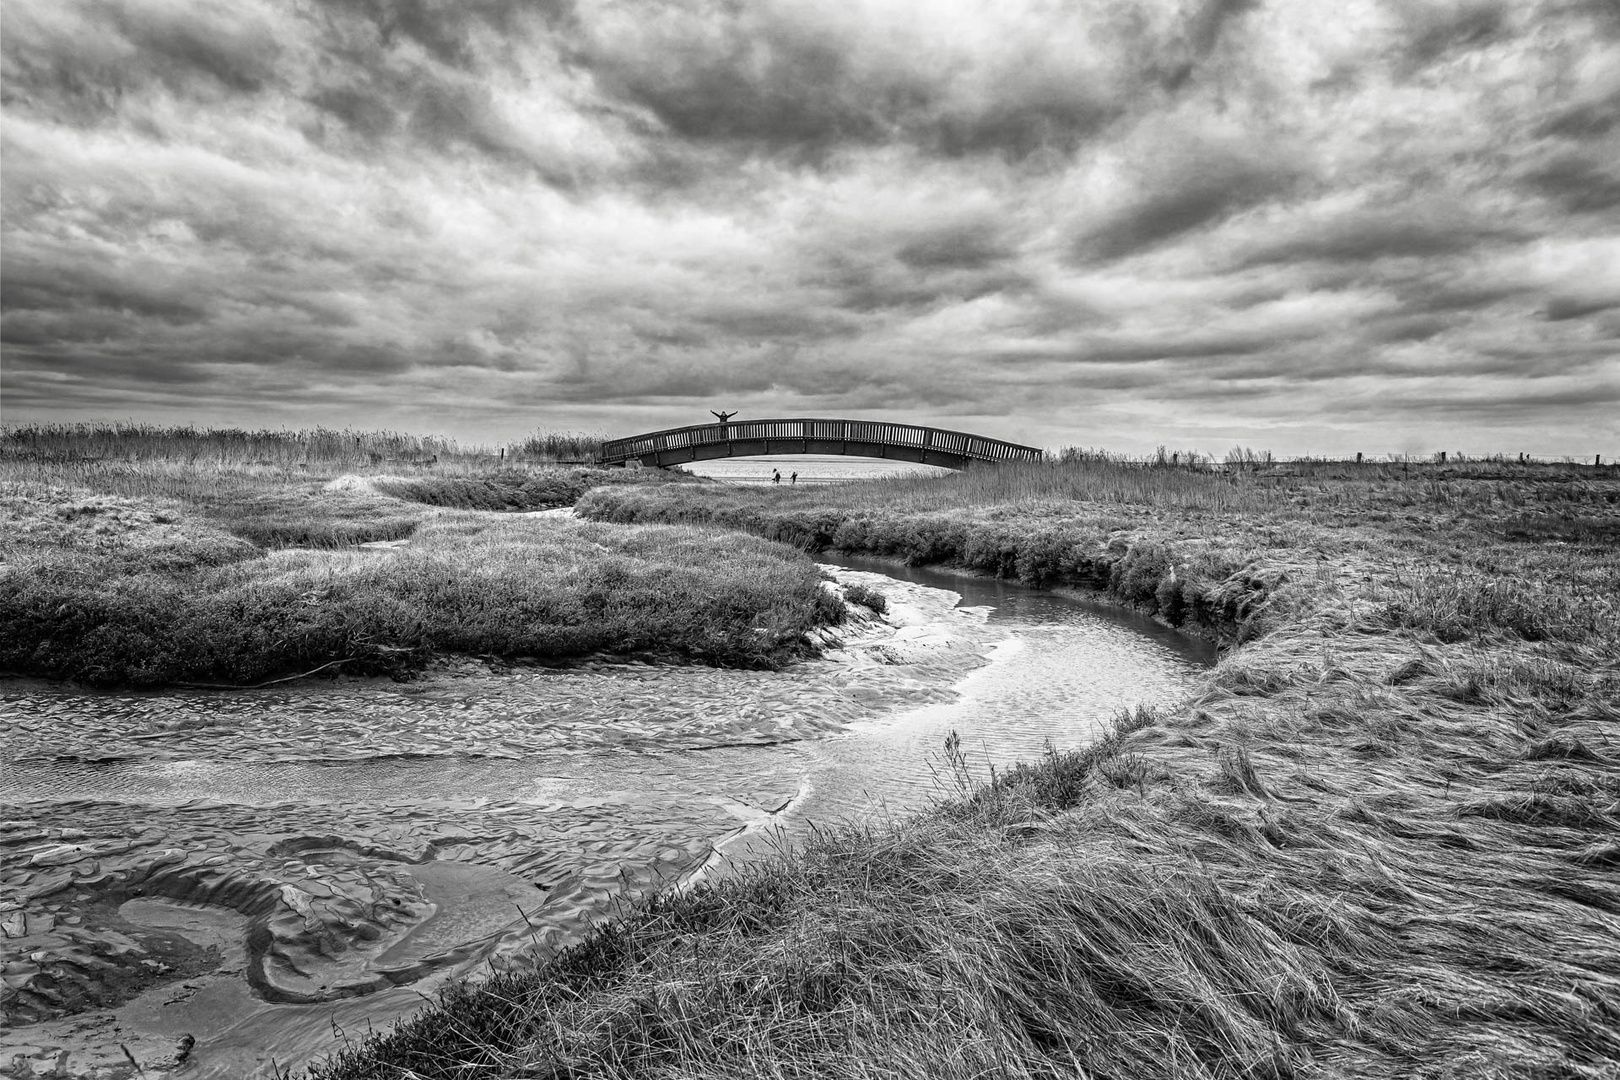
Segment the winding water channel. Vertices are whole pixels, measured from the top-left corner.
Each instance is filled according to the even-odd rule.
[[[817,822],[913,809],[938,796],[941,742],[953,730],[977,770],[1085,743],[1120,707],[1179,698],[1213,652],[1154,623],[1084,601],[998,582],[850,560],[827,568],[842,581],[875,585],[891,602],[887,617],[849,628],[825,659],[776,673],[602,662],[563,667],[451,664],[412,684],[352,679],[233,693],[90,694],[40,683],[0,682],[0,916],[8,1026],[0,1034],[0,1076],[136,1076],[132,1063],[185,1078],[266,1076],[334,1048],[334,1032],[356,1034],[410,1013],[446,979],[495,966],[532,965],[571,940],[626,893],[691,883]]]

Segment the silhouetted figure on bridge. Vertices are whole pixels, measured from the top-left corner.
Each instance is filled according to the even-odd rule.
[[[710,410],[712,415],[717,417],[721,424],[727,423],[731,417],[737,416],[737,411],[726,412]]]

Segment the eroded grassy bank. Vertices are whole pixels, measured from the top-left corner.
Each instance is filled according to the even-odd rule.
[[[570,504],[592,484],[669,482],[665,474],[566,467],[430,466],[403,475],[378,469],[362,474],[338,472],[342,463],[297,467],[115,455],[101,460],[9,454],[0,465],[0,671],[137,686],[191,683],[246,685],[319,668],[400,675],[419,669],[440,653],[550,658],[601,652],[660,654],[742,666],[770,665],[806,652],[806,633],[841,616],[842,607],[825,596],[813,564],[797,551],[756,538],[688,524],[625,529],[576,521],[542,521],[481,511],[543,509]],[[409,539],[408,546],[382,553],[358,545]]]
[[[776,1076],[947,1077],[1613,1076],[1620,1056],[1620,638],[1620,558],[1611,544],[1526,538],[1606,535],[1620,494],[1612,480],[1439,482],[1405,490],[1392,480],[1247,489],[1216,477],[1126,478],[1002,473],[1000,478],[798,492],[610,492],[589,496],[590,512],[618,520],[716,521],[768,535],[916,558],[940,557],[1033,580],[1091,580],[1167,615],[1179,588],[1185,619],[1216,610],[1236,641],[1199,694],[1177,709],[1123,716],[1110,739],[1021,768],[915,820],[822,832],[792,856],[629,914],[544,971],[456,989],[439,1008],[312,1071],[323,1080],[394,1077]]]

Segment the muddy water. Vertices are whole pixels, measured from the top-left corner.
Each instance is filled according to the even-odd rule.
[[[999,583],[854,562],[832,569],[842,581],[875,585],[890,598],[889,615],[850,627],[826,659],[774,674],[603,662],[564,668],[460,663],[411,684],[351,680],[252,692],[89,695],[38,684],[0,684],[0,899],[7,1029],[0,1033],[0,1075],[124,1076],[173,1070],[180,1077],[267,1076],[417,1009],[422,997],[457,975],[540,962],[628,893],[692,883],[813,822],[918,807],[940,793],[941,741],[955,730],[975,772],[1088,740],[1119,707],[1178,698],[1210,655],[1162,628],[1075,600]]]

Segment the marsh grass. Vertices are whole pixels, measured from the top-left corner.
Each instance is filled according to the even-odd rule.
[[[1477,476],[1334,481],[1326,469],[1218,504],[1223,477],[1142,480],[1137,504],[1112,463],[1078,460],[1064,479],[1031,470],[941,482],[899,481],[808,492],[601,489],[583,499],[587,512],[612,520],[716,522],[802,543],[964,563],[1004,574],[1091,582],[1164,612],[1174,583],[1190,610],[1203,603],[1231,614],[1226,641],[1242,640],[1182,707],[1126,712],[1105,739],[1007,770],[912,819],[817,829],[801,847],[689,892],[647,897],[544,969],[452,987],[438,1007],[311,1070],[317,1080],[504,1077],[1533,1077],[1612,1080],[1620,1053],[1620,727],[1620,553],[1604,543],[1542,544],[1501,529],[1508,507],[1578,521],[1608,515],[1620,488],[1577,472],[1469,462]]]
[[[46,462],[159,462],[183,464],[192,468],[207,466],[313,467],[352,469],[368,465],[467,462],[481,462],[504,457],[536,463],[591,460],[603,437],[581,433],[535,432],[506,453],[483,446],[464,446],[451,439],[394,432],[345,429],[253,430],[127,423],[96,423],[8,425],[0,427],[0,456]]]
[[[769,516],[821,514],[921,516],[998,508],[1024,516],[1070,515],[1082,505],[1090,518],[1103,522],[1116,513],[1126,522],[1166,512],[1340,524],[1368,521],[1406,527],[1432,520],[1476,519],[1494,536],[1555,540],[1566,534],[1599,542],[1609,538],[1620,511],[1620,469],[1557,464],[1526,466],[1483,463],[1448,469],[1302,462],[1253,470],[1157,466],[1092,455],[970,469],[943,477],[910,475],[815,487],[760,489],[730,487],[715,491],[660,492],[652,504],[604,502],[603,512],[695,516],[737,517],[749,512]]]
[[[371,485],[385,494],[426,505],[492,511],[533,511],[573,505],[587,490],[599,485],[695,482],[694,478],[681,473],[659,470],[636,470],[575,467],[566,469],[523,470],[501,469],[482,476],[430,475],[409,477],[385,476],[374,478]]]
[[[844,586],[844,597],[849,603],[862,605],[880,616],[888,611],[888,602],[886,596],[878,589],[856,583]]]
[[[571,521],[545,523],[450,512],[421,523],[409,548],[387,554],[287,549],[261,554],[221,532],[184,520],[159,560],[148,542],[64,546],[50,553],[5,551],[8,566],[0,581],[0,666],[9,671],[104,684],[157,685],[181,682],[248,684],[337,661],[351,672],[405,674],[443,653],[545,658],[605,652],[660,654],[740,666],[768,666],[808,652],[806,633],[839,617],[841,606],[829,605],[812,562],[758,538],[684,526],[647,526],[627,530]]]
[[[1579,640],[1595,632],[1599,620],[1613,618],[1612,596],[1581,595],[1566,586],[1532,582],[1515,577],[1459,568],[1424,568],[1398,580],[1404,590],[1390,605],[1390,617],[1400,624],[1425,631],[1444,642],[1461,642],[1495,631],[1508,631],[1530,642],[1551,639]]]
[[[598,433],[566,432],[537,432],[521,442],[516,449],[519,455],[529,460],[542,461],[579,462],[595,460],[599,450],[606,437]]]
[[[568,521],[539,522],[481,511],[566,506],[593,483],[660,483],[671,478],[657,472],[445,461],[404,474],[343,472],[350,432],[316,465],[253,462],[266,447],[241,434],[132,429],[33,431],[27,441],[8,429],[0,471],[0,670],[109,685],[244,685],[315,669],[407,675],[444,653],[551,658],[602,652],[645,654],[732,665],[771,666],[808,653],[807,632],[841,618],[843,607],[828,600],[812,563],[797,552],[754,538],[681,525],[625,530]],[[311,455],[325,443],[276,435],[268,445]],[[410,547],[387,554],[360,550],[358,544],[410,539]],[[393,445],[386,434],[359,437],[363,446]],[[42,448],[38,454],[14,452],[23,442]]]

